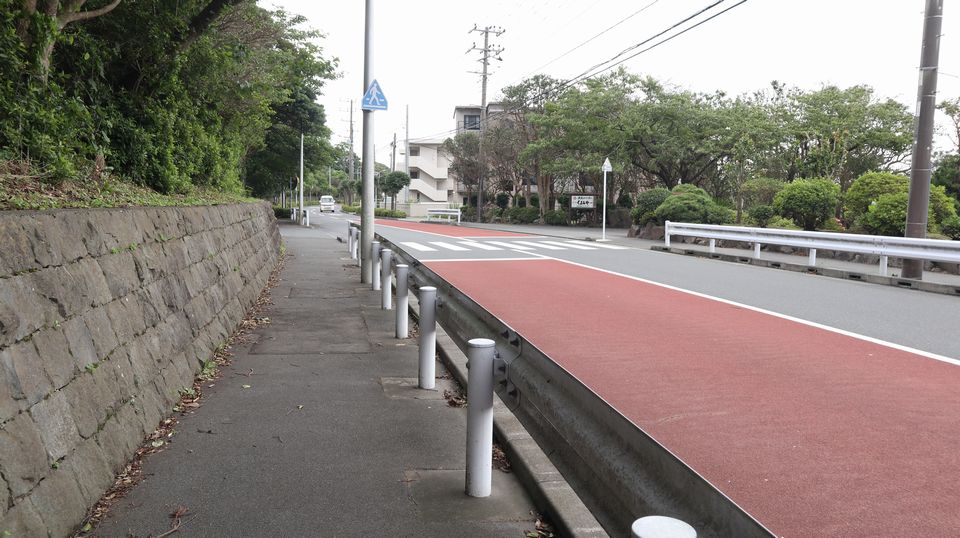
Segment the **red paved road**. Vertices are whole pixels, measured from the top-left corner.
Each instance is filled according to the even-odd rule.
[[[374,225],[406,229],[454,238],[481,237],[529,237],[529,235],[525,234],[494,230],[461,227],[443,224],[431,224],[415,222],[377,219]]]
[[[733,305],[554,260],[521,261],[426,262],[428,266],[514,328],[653,437],[657,439],[774,532],[782,536],[887,536],[960,537],[960,367]]]

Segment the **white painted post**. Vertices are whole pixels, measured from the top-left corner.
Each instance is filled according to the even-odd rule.
[[[304,225],[308,227],[310,226],[309,221],[309,217],[310,213],[309,210],[304,210]]]
[[[396,287],[397,299],[396,322],[396,338],[401,339],[406,339],[409,335],[408,320],[409,316],[408,309],[408,265],[404,264],[396,264]]]
[[[814,266],[816,265],[816,261],[817,249],[813,248],[810,248],[808,252],[808,266]]]
[[[392,309],[392,284],[391,280],[392,276],[391,272],[392,250],[384,247],[381,251],[381,271],[382,303],[382,309],[387,310]]]
[[[352,258],[352,241],[353,237],[352,232],[352,227],[348,221],[347,225],[348,237],[347,245],[348,251],[351,255]]]
[[[711,238],[709,241],[709,252],[711,253],[715,253],[716,251],[716,240]]]
[[[756,259],[760,258],[761,245],[759,242],[755,242],[754,245],[754,253],[753,257]]]
[[[481,338],[468,340],[468,389],[467,393],[468,409],[466,456],[467,463],[466,476],[466,495],[473,497],[488,497],[491,493],[492,467],[494,370],[493,365],[495,349],[493,340]]]
[[[631,527],[631,534],[632,538],[697,538],[696,530],[688,524],[678,519],[662,516],[647,516],[634,521]]]
[[[879,271],[881,276],[887,276],[888,272],[888,256],[882,255],[880,258],[879,267]]]
[[[665,247],[670,248],[670,221],[665,221],[665,229],[664,227],[665,233],[665,237],[664,239],[665,243]]]
[[[380,267],[379,269],[380,253],[381,248],[379,241],[372,241],[371,246],[371,255],[372,279],[371,277],[372,290],[377,291],[381,289],[380,280]]]
[[[419,324],[419,387],[425,389],[435,389],[436,328],[436,303],[437,291],[435,287],[429,286],[420,287],[419,304],[420,311]]]

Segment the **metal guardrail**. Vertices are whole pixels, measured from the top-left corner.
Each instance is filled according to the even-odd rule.
[[[395,263],[409,266],[410,289],[418,295],[423,291],[434,287],[436,295],[436,319],[461,350],[468,351],[470,341],[478,337],[488,338],[495,343],[497,367],[494,387],[496,392],[541,446],[549,447],[551,458],[594,514],[613,535],[628,534],[637,516],[645,514],[668,514],[693,524],[701,536],[769,537],[774,535],[686,464],[514,330],[395,244],[378,235],[381,246],[392,248]]]
[[[709,239],[709,249],[712,254],[716,249],[716,240],[729,240],[753,243],[753,257],[759,259],[761,245],[768,244],[796,247],[808,249],[808,266],[815,266],[817,249],[876,255],[880,257],[880,275],[887,276],[888,257],[960,263],[960,242],[945,240],[823,232],[684,223],[665,221],[665,246],[670,248],[671,236],[701,237]]]
[[[461,217],[461,213],[460,209],[427,209],[427,217],[429,221],[433,216],[441,217],[441,216],[445,217],[448,221],[452,220],[452,217],[456,217],[458,225],[460,223]]]

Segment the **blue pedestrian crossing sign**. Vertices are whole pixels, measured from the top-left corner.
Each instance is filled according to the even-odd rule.
[[[361,107],[364,110],[368,110],[372,111],[379,110],[387,110],[388,104],[387,100],[383,93],[381,88],[378,82],[375,79],[370,85],[363,97]]]

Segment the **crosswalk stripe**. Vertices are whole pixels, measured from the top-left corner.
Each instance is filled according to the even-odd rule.
[[[595,248],[602,248],[616,250],[622,250],[629,249],[629,247],[620,246],[600,243],[596,242],[590,242],[589,245]],[[565,243],[578,244],[582,244],[585,242],[573,241],[568,241]]]
[[[569,243],[565,243],[556,241],[545,241],[542,243],[559,246],[567,248],[571,248],[581,250],[595,250],[595,248],[591,246],[586,246],[568,242]]]
[[[454,251],[467,251],[470,249],[449,243],[443,242],[434,241],[429,243],[442,248]]]
[[[460,244],[468,247],[475,248],[482,250],[492,251],[496,251],[503,250],[499,247],[493,246],[487,244],[469,241],[460,241]]]
[[[512,242],[487,241],[486,243],[501,246],[509,249],[522,250],[533,250],[533,248],[528,247],[520,245],[517,245]]]
[[[409,247],[422,252],[435,252],[437,249],[415,242],[401,242],[402,245]]]
[[[525,245],[536,248],[541,248],[549,250],[565,250],[566,247],[561,247],[549,245],[542,242],[515,241],[512,243],[516,244],[518,243],[522,245]]]

